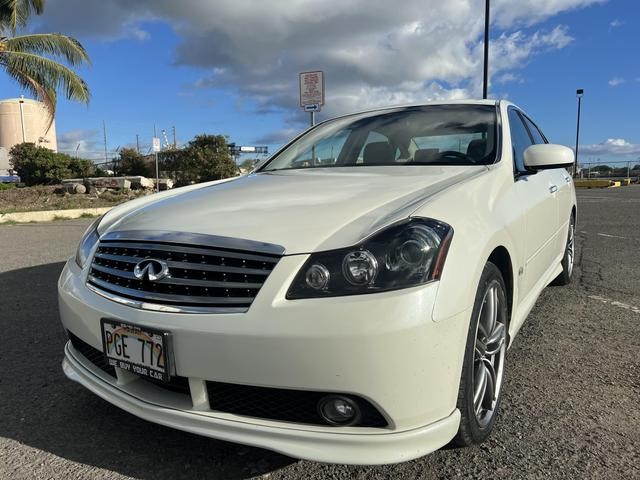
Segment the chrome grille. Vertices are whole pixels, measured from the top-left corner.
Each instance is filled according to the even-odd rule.
[[[88,286],[98,293],[113,300],[140,308],[165,311],[234,313],[246,311],[285,250],[275,245],[204,235],[164,232],[114,232],[102,237],[93,258],[87,281]],[[138,279],[134,273],[135,266],[147,258],[164,262],[168,267],[168,275],[160,280],[150,281],[148,277]],[[240,247],[251,248],[250,251],[232,248],[236,244]],[[173,240],[187,241],[191,243],[174,243]]]

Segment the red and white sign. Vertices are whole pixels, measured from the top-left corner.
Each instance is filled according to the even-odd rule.
[[[300,92],[300,106],[303,107],[310,105],[324,105],[325,88],[324,87],[324,73],[321,71],[313,71],[309,72],[303,72],[299,74]]]

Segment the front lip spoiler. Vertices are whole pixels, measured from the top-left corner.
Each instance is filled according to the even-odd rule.
[[[431,424],[407,431],[388,433],[364,434],[336,432],[329,433],[268,426],[216,418],[191,411],[178,410],[143,401],[111,385],[93,373],[77,360],[67,342],[62,367],[66,376],[110,403],[144,420],[207,437],[273,450],[292,457],[321,462],[362,465],[389,464],[411,460],[428,454],[447,444],[457,433],[461,413],[456,409],[447,417]]]

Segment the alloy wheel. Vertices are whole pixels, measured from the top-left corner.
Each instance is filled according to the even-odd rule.
[[[573,219],[570,223],[569,228],[567,244],[567,272],[569,277],[571,277],[574,264],[575,240],[575,225]]]
[[[474,394],[473,399],[475,415],[480,426],[484,427],[491,421],[496,408],[500,392],[504,370],[504,363],[506,348],[506,318],[500,304],[505,297],[499,282],[493,281],[489,285],[485,293],[477,324],[473,368]]]

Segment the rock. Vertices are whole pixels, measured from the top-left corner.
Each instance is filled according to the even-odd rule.
[[[174,184],[173,180],[169,178],[160,178],[159,181],[159,190],[165,190],[172,189]],[[153,182],[155,187],[155,179]]]
[[[124,179],[131,181],[131,189],[150,188],[148,189],[154,188],[155,184],[155,180],[142,176],[128,176]]]
[[[64,186],[67,192],[71,193],[72,194],[82,194],[86,193],[86,189],[84,185],[79,183],[68,183],[64,185]]]
[[[69,184],[88,183],[97,188],[103,188],[127,190],[131,189],[131,181],[126,177],[91,177],[93,178],[79,179],[67,179],[62,182],[64,186]]]

